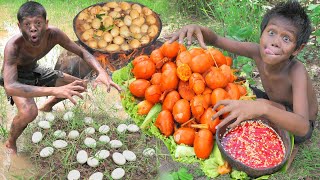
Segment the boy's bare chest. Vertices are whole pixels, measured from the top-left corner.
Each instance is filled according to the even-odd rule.
[[[34,64],[40,59],[46,55],[53,47],[53,45],[49,44],[45,45],[47,46],[43,46],[39,48],[32,50],[30,50],[22,48],[18,55],[19,63],[17,63],[21,66],[26,66]]]
[[[274,101],[279,103],[292,104],[292,86],[291,82],[288,79],[288,77],[283,75],[275,76],[270,77],[263,73],[260,73],[261,81],[264,89],[270,100]]]

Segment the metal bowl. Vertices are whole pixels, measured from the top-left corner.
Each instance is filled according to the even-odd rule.
[[[88,46],[81,38],[80,30],[79,26],[79,22],[77,20],[80,13],[85,10],[91,7],[99,5],[100,6],[104,6],[104,5],[109,2],[104,2],[100,3],[97,3],[90,6],[82,10],[74,17],[73,22],[73,29],[81,45],[85,48],[91,53],[98,52],[106,54],[125,54],[127,55],[131,53],[135,50],[139,50],[149,46],[155,43],[161,32],[162,28],[162,22],[158,14],[153,11],[149,8],[152,11],[153,15],[156,19],[156,26],[158,27],[158,31],[157,35],[153,37],[148,44],[146,44],[134,49],[130,49],[126,51],[121,50],[117,51],[113,51],[111,52],[104,50],[98,49],[94,49]],[[126,2],[132,4],[137,4],[141,6],[142,8],[147,6],[145,6],[139,3],[127,1],[123,1],[121,2]]]
[[[285,149],[285,153],[284,158],[281,163],[273,167],[267,168],[254,168],[250,167],[235,159],[227,152],[224,149],[221,143],[221,140],[224,134],[229,130],[227,127],[230,124],[236,120],[234,120],[227,123],[227,124],[222,127],[218,128],[216,132],[216,141],[219,149],[222,155],[229,164],[235,169],[246,172],[248,175],[255,178],[263,175],[272,174],[276,172],[282,168],[288,160],[290,156],[291,150],[291,146],[292,148],[290,137],[288,132],[265,120],[261,120],[262,122],[272,128],[277,132],[284,144]]]

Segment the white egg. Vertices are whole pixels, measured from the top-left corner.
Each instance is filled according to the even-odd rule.
[[[80,172],[77,170],[72,170],[68,173],[68,177],[67,175],[68,180],[76,180],[80,179]]]
[[[122,168],[116,168],[116,169],[112,171],[111,175],[112,179],[117,180],[122,178],[125,174],[125,170]]]
[[[79,137],[79,132],[77,130],[73,130],[69,132],[68,137],[70,139],[75,139]]]
[[[84,144],[88,147],[91,148],[95,148],[96,146],[96,140],[92,138],[87,138],[84,140]]]
[[[147,148],[143,150],[143,155],[147,157],[151,157],[151,156],[155,155],[155,150],[151,148]]]
[[[87,164],[91,167],[97,167],[99,164],[99,160],[97,158],[93,157],[89,157],[87,161]]]
[[[46,120],[50,122],[53,122],[55,118],[54,114],[50,112],[48,112],[47,114],[46,112],[45,119]]]
[[[102,125],[101,127],[100,125],[99,132],[103,134],[104,134],[108,133],[110,129],[108,125]]]
[[[49,122],[47,121],[41,120],[43,121],[39,121],[38,124],[38,126],[43,129],[49,129],[51,126]]]
[[[86,151],[84,150],[80,150],[77,154],[76,158],[78,163],[82,164],[86,163],[88,159],[88,155]]]
[[[69,144],[65,141],[63,140],[57,140],[53,142],[53,146],[58,149],[60,149],[64,148]]]
[[[52,134],[57,138],[58,138],[62,139],[66,137],[66,132],[65,132],[61,130],[57,130]]]
[[[89,124],[88,125],[93,123],[93,119],[90,117],[85,117],[84,120],[85,124]]]
[[[139,127],[138,126],[134,124],[130,124],[130,126],[129,124],[127,128],[129,132],[138,132],[139,131]]]
[[[103,173],[99,172],[97,172],[93,174],[89,177],[89,180],[102,180],[103,178]]]
[[[74,117],[74,113],[71,111],[69,111],[65,113],[63,117],[63,118],[65,121],[69,121]]]
[[[123,145],[121,141],[117,140],[111,140],[109,143],[112,149],[113,148],[119,148]]]
[[[95,129],[93,127],[89,127],[84,130],[85,132],[85,134],[90,135],[94,134],[95,133]]]
[[[127,129],[127,125],[125,124],[120,124],[117,128],[117,132],[120,133],[122,133],[126,131]]]
[[[50,147],[47,147],[43,148],[40,152],[40,156],[43,157],[47,157],[53,154],[54,150],[54,148]]]
[[[110,139],[109,136],[103,135],[99,137],[99,141],[104,144],[108,143],[109,141],[110,143]]]
[[[121,153],[115,152],[114,154],[113,152],[112,158],[114,162],[118,165],[124,165],[126,163],[126,159],[125,158]]]
[[[41,141],[43,137],[42,133],[38,131],[38,132],[33,133],[32,137],[32,141],[33,143],[37,143]]]
[[[127,150],[124,150],[122,154],[123,154],[123,155],[127,161],[136,161],[136,157],[137,158],[135,154],[131,151]]]
[[[105,158],[109,157],[110,153],[108,150],[101,150],[99,151],[95,154],[95,158],[96,157],[101,160],[103,159],[107,159]]]

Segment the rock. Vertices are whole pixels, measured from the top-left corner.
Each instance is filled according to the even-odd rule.
[[[54,148],[50,147],[47,147],[43,148],[40,152],[40,157],[48,157],[53,154],[54,150]]]
[[[123,146],[121,145],[123,145],[121,141],[117,140],[111,140],[109,143],[112,149],[113,148],[119,148]]]
[[[77,170],[71,170],[68,174],[67,179],[70,180],[76,180],[80,179],[80,172]]]
[[[100,125],[99,131],[101,134],[105,134],[109,132],[110,129],[108,125],[102,125],[101,127]]]
[[[79,136],[79,132],[77,130],[73,130],[69,132],[68,137],[70,139],[77,139]]]
[[[78,163],[82,164],[86,163],[88,159],[88,155],[86,151],[84,150],[80,150],[77,154],[76,158]]]
[[[38,132],[33,133],[32,137],[32,141],[33,143],[37,143],[41,141],[43,137],[42,133],[38,131]]]
[[[109,158],[110,152],[107,150],[102,150],[98,151],[95,155],[95,157],[96,157],[101,160],[106,159],[108,156]]]
[[[39,121],[38,124],[38,126],[43,129],[50,129],[51,127],[50,123],[47,121],[41,120],[43,121]]]
[[[129,124],[127,128],[129,132],[138,132],[139,131],[139,127],[138,126],[134,124],[130,124],[130,126]]]
[[[57,140],[53,142],[53,146],[58,149],[62,149],[66,147],[68,144],[66,141],[62,140]]]
[[[97,172],[93,174],[89,177],[89,180],[102,180],[103,178],[103,173],[99,172]]]
[[[121,153],[115,152],[114,154],[113,152],[112,158],[114,162],[118,165],[124,165],[126,163],[126,159],[125,158]]]
[[[95,148],[96,146],[96,140],[92,138],[87,138],[84,140],[84,144],[88,147],[91,148]]]
[[[125,174],[125,170],[122,168],[116,168],[116,169],[112,171],[111,175],[112,179],[117,180],[122,178]]]
[[[124,150],[122,154],[123,154],[123,155],[127,161],[136,161],[136,156],[132,151],[128,150]]]

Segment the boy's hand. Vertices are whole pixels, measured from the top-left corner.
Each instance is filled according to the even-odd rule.
[[[100,72],[96,79],[94,84],[93,87],[94,88],[96,88],[97,84],[101,84],[101,83],[106,85],[107,89],[107,92],[110,92],[111,86],[112,86],[118,90],[120,93],[121,89],[120,86],[113,82],[109,75],[104,71],[102,72]]]
[[[83,97],[80,93],[84,92],[85,91],[87,87],[87,83],[84,81],[77,80],[69,84],[63,86],[57,87],[56,88],[54,91],[54,96],[58,98],[64,98],[68,99],[74,104],[76,104],[76,102],[73,98],[73,96],[77,96],[83,99]]]
[[[200,46],[205,49],[207,49],[206,45],[204,42],[203,33],[201,27],[201,26],[193,24],[189,25],[187,25],[183,27],[179,30],[171,35],[170,35],[166,38],[170,38],[169,43],[171,43],[176,40],[179,39],[179,43],[182,44],[185,37],[187,38],[187,45],[190,46],[192,42],[192,36],[194,36],[196,37],[198,41]]]
[[[234,119],[236,119],[236,121],[228,126],[228,127],[233,128],[243,121],[246,120],[256,118],[262,116],[263,113],[261,112],[263,108],[262,109],[263,104],[259,101],[245,100],[222,100],[217,102],[213,109],[216,110],[220,105],[224,105],[225,106],[214,115],[213,114],[212,119],[214,119],[226,113],[230,114],[224,119],[222,121],[216,128],[224,126],[225,124]],[[257,107],[261,107],[262,108],[257,108]]]

